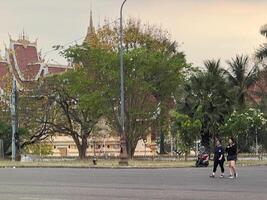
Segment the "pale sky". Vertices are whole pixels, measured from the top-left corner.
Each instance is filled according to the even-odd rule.
[[[252,55],[259,44],[267,41],[264,37],[259,34],[259,27],[267,22],[267,0],[128,0],[125,5],[124,18],[133,17],[141,19],[143,22],[158,25],[169,31],[173,39],[181,44],[180,49],[184,51],[187,56],[187,60],[197,66],[201,66],[204,59],[220,58],[224,61],[238,54],[245,54]],[[0,48],[3,55],[4,47],[4,43],[9,44],[8,32],[10,33],[13,39],[17,39],[18,35],[25,31],[33,42],[38,37],[38,47],[42,50],[43,54],[51,50],[53,45],[61,45],[85,36],[89,20],[89,11],[92,4],[94,20],[95,25],[102,24],[106,17],[111,21],[118,18],[119,14],[119,8],[123,0],[0,0]],[[65,63],[64,59],[59,56],[56,52],[49,52],[45,58],[51,62]]]

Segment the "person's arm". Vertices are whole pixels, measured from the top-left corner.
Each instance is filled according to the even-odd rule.
[[[221,147],[219,151],[220,155],[219,160],[222,160],[224,153],[224,149]]]
[[[233,149],[234,154],[235,153],[236,156],[237,154],[237,145],[235,143],[232,147]]]
[[[228,145],[225,150],[226,153],[230,152],[229,151],[230,145]]]

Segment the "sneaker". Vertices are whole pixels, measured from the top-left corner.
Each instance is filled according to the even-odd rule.
[[[215,175],[211,174],[213,175],[208,176],[211,178],[215,178]]]
[[[233,179],[235,177],[231,175],[228,176],[229,179]]]
[[[238,173],[235,173],[234,176],[234,178],[238,178]]]
[[[221,173],[220,178],[224,178],[224,175],[222,174]]]

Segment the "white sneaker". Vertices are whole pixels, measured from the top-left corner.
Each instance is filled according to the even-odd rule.
[[[215,175],[213,174],[208,177],[212,178],[215,178]]]
[[[227,177],[230,179],[233,179],[235,177],[231,175]]]

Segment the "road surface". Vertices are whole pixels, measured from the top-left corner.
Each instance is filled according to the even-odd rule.
[[[252,200],[262,200],[267,199],[267,167],[248,167],[240,169],[240,176],[237,180],[214,178],[216,179],[208,178],[211,168],[161,169],[48,169],[34,168],[0,169],[0,200],[89,200],[93,199],[102,200],[131,200],[140,199],[147,200],[152,199],[159,200],[166,199],[189,200],[214,200],[229,199]]]

